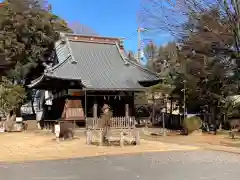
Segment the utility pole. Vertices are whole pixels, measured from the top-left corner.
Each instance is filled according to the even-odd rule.
[[[177,45],[177,54],[180,61],[181,67],[182,74],[183,72],[185,75],[186,71],[186,64],[185,59],[181,56],[180,52],[182,48],[181,45]],[[183,102],[184,100],[183,104],[184,102],[183,107],[183,115],[184,119],[183,117],[184,120],[185,118],[187,114],[186,101],[186,80],[184,76],[183,82],[183,86],[184,86],[182,90],[181,90],[183,93]]]
[[[141,49],[142,51],[141,46],[141,40],[142,42],[141,36],[141,32],[143,32],[147,30],[143,28],[139,28],[137,29],[138,39],[138,48],[137,52],[138,50],[137,55],[137,59],[138,63],[140,63],[141,55]]]
[[[165,125],[165,113],[167,116],[167,108],[166,95],[163,96],[164,108],[162,114],[162,119],[163,123],[162,121],[163,125],[162,123],[163,129],[163,136],[166,136]]]
[[[139,28],[137,29],[138,37],[138,46],[137,55],[137,59],[138,63],[140,63],[140,59],[141,53],[140,55],[141,51],[141,29]]]
[[[186,116],[186,80],[183,81],[184,85],[184,90],[183,88],[184,94],[184,120]]]

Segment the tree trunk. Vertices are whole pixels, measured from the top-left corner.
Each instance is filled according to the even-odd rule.
[[[213,105],[211,108],[211,121],[210,119],[211,124],[217,125],[216,124],[216,119],[215,108]]]
[[[216,108],[217,107],[213,106],[211,108],[211,124],[213,128],[213,130],[211,127],[211,131],[215,132],[214,133],[215,136],[217,129],[216,125],[217,127],[216,118]]]
[[[8,114],[7,117],[7,119],[5,123],[5,130],[9,132],[13,131],[14,129],[14,124],[16,120],[16,115],[14,114],[12,115]]]
[[[223,118],[224,119],[220,121],[219,131],[222,131],[222,128],[226,121],[226,113],[224,113]],[[222,118],[221,117],[221,119],[222,119]]]
[[[33,115],[35,115],[34,102],[34,98],[31,98],[31,106]]]
[[[16,117],[21,117],[21,105],[20,105],[16,108],[15,112],[16,110],[15,114],[16,112]]]
[[[172,121],[173,114],[172,116],[173,109],[173,100],[171,96],[170,101],[170,107],[169,118],[168,122],[170,122],[171,126],[173,124]]]
[[[31,106],[33,115],[37,114],[36,113],[34,107],[34,102],[36,94],[37,91],[33,91],[35,92],[31,91],[32,95],[31,100]]]
[[[153,104],[152,113],[152,124],[155,125],[156,125],[156,124],[155,120],[156,122],[155,118],[155,94],[156,93],[152,92],[152,100]]]
[[[218,129],[220,130],[218,131],[222,131],[222,123],[221,121]]]

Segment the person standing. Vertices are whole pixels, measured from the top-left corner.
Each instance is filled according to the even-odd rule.
[[[100,124],[101,127],[99,127],[103,129],[103,142],[106,142],[108,137],[109,130],[110,130],[111,123],[112,111],[111,113],[109,105],[105,104],[104,104],[102,108],[103,114],[101,115]]]

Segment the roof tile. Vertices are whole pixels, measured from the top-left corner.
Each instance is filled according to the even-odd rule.
[[[77,79],[81,80],[83,84],[86,88],[93,89],[100,89],[104,90],[109,89],[113,90],[114,89],[118,90],[123,89],[140,89],[144,88],[137,82],[142,81],[146,81],[157,80],[157,76],[153,73],[149,72],[145,69],[140,66],[129,61],[123,58],[120,52],[117,44],[111,44],[91,42],[76,41],[68,39],[69,52],[71,53],[71,57],[65,55],[68,52],[62,53],[64,48],[55,49],[58,51],[57,54],[61,60],[58,65],[57,64],[55,69],[53,66],[51,73],[47,73],[48,76],[65,79]],[[65,60],[63,61],[63,57]]]

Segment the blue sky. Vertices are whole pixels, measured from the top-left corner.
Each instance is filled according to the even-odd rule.
[[[140,0],[68,0],[48,0],[49,3],[52,4],[53,9],[53,13],[59,16],[69,23],[73,23],[77,22],[91,28],[99,34],[99,35],[113,37],[126,38],[124,43],[126,50],[131,50],[135,52],[137,51],[137,32],[138,24],[137,19],[140,7]],[[145,46],[150,39],[159,45],[163,45],[172,40],[171,36],[166,32],[154,37],[145,37],[143,33],[143,38],[149,39],[147,41],[143,41]],[[1,3],[4,0],[0,0]]]
[[[135,52],[137,49],[137,30],[138,26],[137,19],[137,14],[140,7],[140,0],[103,0],[99,1],[95,0],[71,0],[67,1],[63,0],[48,0],[50,4],[52,4],[53,9],[53,13],[60,16],[69,23],[78,22],[82,24],[86,25],[95,30],[98,34],[103,36],[118,37],[122,37],[126,38],[125,43],[125,48],[128,50],[132,50]],[[169,40],[169,36],[164,35],[159,37],[156,41],[160,44],[166,44]]]

